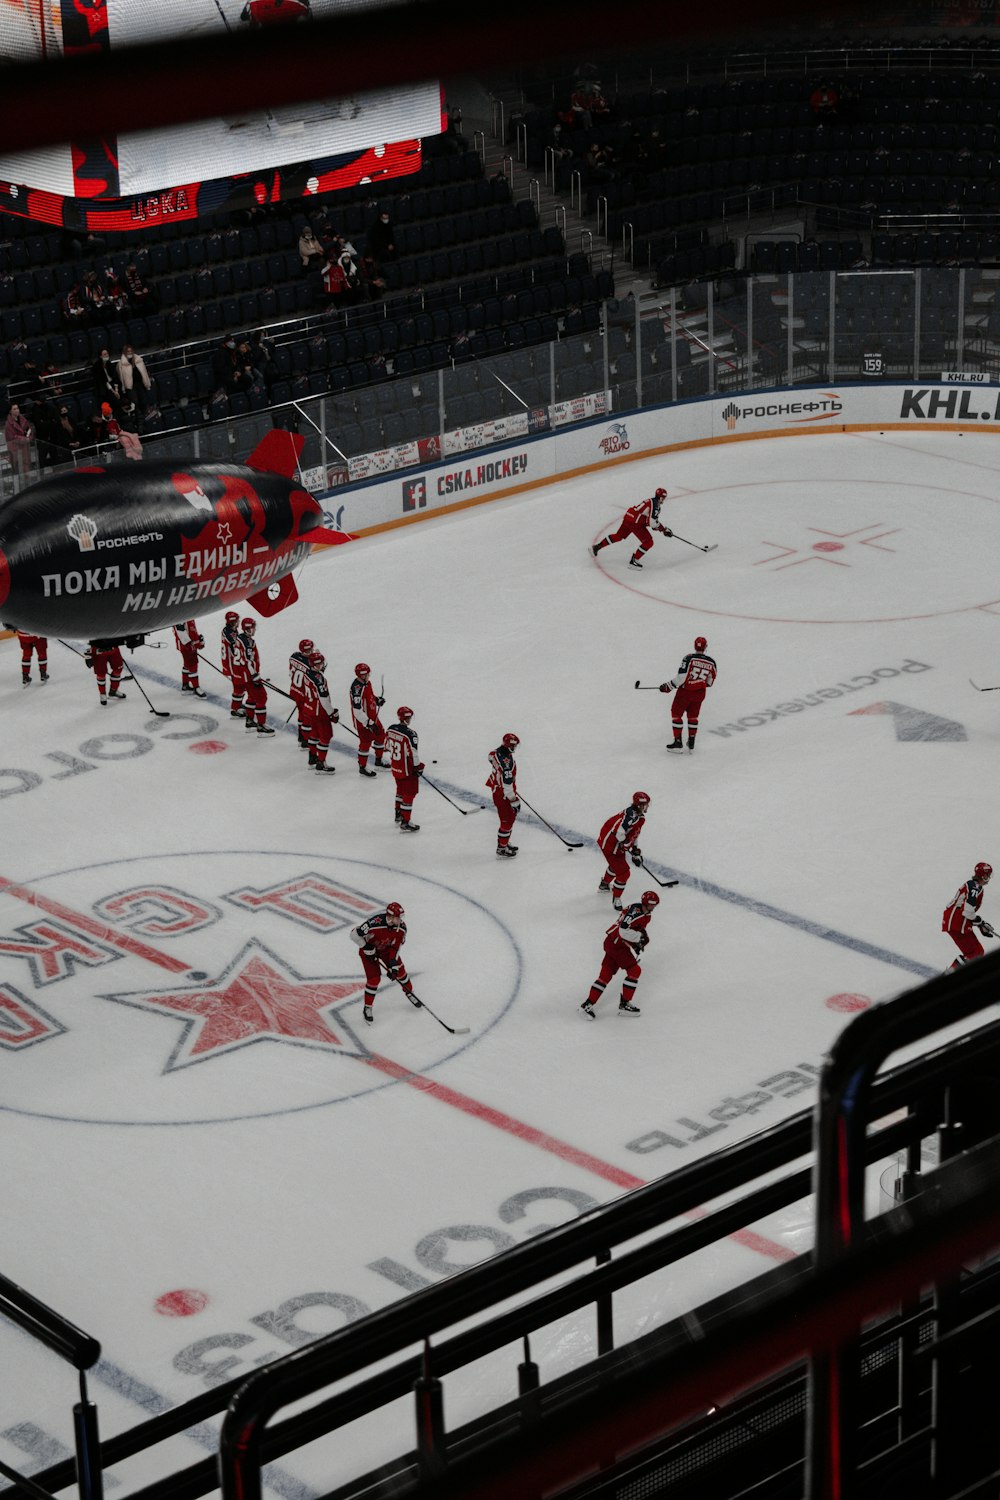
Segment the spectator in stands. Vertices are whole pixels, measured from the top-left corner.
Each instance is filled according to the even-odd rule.
[[[62,303],[62,314],[64,322],[71,328],[83,327],[88,319],[88,309],[82,291],[81,285],[78,281],[68,291]]]
[[[382,209],[375,218],[369,230],[367,244],[368,252],[380,266],[397,258],[396,235],[388,210]]]
[[[829,80],[824,78],[820,80],[817,86],[810,95],[809,104],[814,120],[819,124],[836,118],[839,104],[839,93]]]
[[[67,450],[71,455],[83,446],[86,440],[84,432],[72,418],[68,407],[63,402],[58,409],[58,416],[54,429],[54,440],[60,450]]]
[[[19,404],[15,402],[11,404],[5,423],[5,438],[13,472],[19,483],[29,477],[32,461],[32,443],[35,433],[32,424],[21,411]]]
[[[387,281],[380,275],[380,270],[374,258],[370,253],[362,257],[358,267],[360,282],[365,295],[369,301],[377,300],[382,297],[387,287]]]
[[[97,359],[93,363],[91,369],[92,385],[99,404],[108,401],[117,409],[121,404],[121,388],[118,364],[112,360],[108,348],[102,348]]]
[[[245,339],[239,342],[237,346],[237,356],[240,375],[240,384],[238,388],[248,392],[253,385],[264,386],[264,379],[262,371],[256,366],[252,349],[249,341]]]
[[[113,315],[113,309],[107,298],[104,286],[95,270],[90,270],[85,275],[82,291],[91,321],[98,323],[107,323]]]
[[[589,148],[585,159],[588,185],[597,185],[611,181],[614,175],[610,148],[603,148],[594,141]]]
[[[138,403],[140,411],[144,410],[147,403],[147,395],[151,388],[151,381],[143,356],[136,354],[131,344],[125,344],[118,361],[118,371],[123,403],[127,410],[133,410]]]
[[[9,357],[10,379],[8,387],[8,395],[27,396],[39,387],[41,373],[36,361],[32,357],[28,346],[23,339],[18,339],[10,346]]]
[[[57,420],[57,414],[49,401],[44,396],[40,396],[34,401],[31,412],[31,421],[34,426],[39,467],[44,468],[61,461],[64,456],[58,452],[55,429]]]
[[[298,241],[298,252],[302,262],[303,268],[306,272],[321,265],[325,259],[325,252],[311,225],[306,224],[303,228]]]
[[[264,330],[258,330],[251,336],[250,345],[253,366],[260,371],[268,388],[278,376],[277,365],[274,353],[274,341]]]
[[[104,283],[105,294],[110,308],[112,318],[116,318],[123,313],[128,301],[126,289],[113,267],[108,267],[105,274]]]
[[[146,283],[134,262],[130,262],[125,269],[125,284],[130,305],[137,313],[156,313],[159,303],[152,290]]]
[[[345,250],[335,258],[332,251],[328,253],[327,261],[323,268],[322,276],[324,289],[330,304],[336,306],[346,305],[357,301],[362,293],[362,289],[357,267],[349,252]]]
[[[580,82],[571,97],[571,107],[578,127],[588,129],[607,122],[611,114],[606,101],[600,91],[600,84],[598,80],[587,80]]]
[[[110,403],[104,402],[101,407],[105,441],[116,443],[121,447],[126,459],[137,461],[142,460],[143,454],[141,442],[136,432],[122,425],[115,416]]]
[[[235,337],[229,334],[214,352],[212,359],[213,378],[217,386],[227,393],[233,393],[243,388],[244,379]]]
[[[561,120],[557,119],[546,141],[546,145],[550,147],[554,152],[557,160],[572,158],[573,152],[566,138],[566,127]]]
[[[467,148],[467,143],[461,129],[463,116],[461,108],[454,106],[448,109],[448,122],[442,137],[444,144],[452,154],[462,154]]]

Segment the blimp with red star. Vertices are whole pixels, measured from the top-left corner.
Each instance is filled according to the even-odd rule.
[[[298,598],[293,574],[316,548],[351,541],[349,535],[325,527],[320,503],[298,481],[298,460],[305,442],[303,436],[274,428],[260,442],[246,463],[157,461],[84,467],[37,482],[0,506],[0,618],[7,627],[38,635],[122,641],[245,601],[262,616],[272,616]]]

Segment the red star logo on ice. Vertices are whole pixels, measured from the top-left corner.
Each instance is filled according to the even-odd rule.
[[[166,990],[108,994],[101,997],[183,1020],[183,1033],[163,1072],[168,1072],[266,1039],[323,1048],[342,1053],[364,1055],[364,1050],[341,1016],[333,1024],[332,1007],[361,994],[364,983],[355,978],[304,978],[255,939],[246,945],[228,968],[215,980],[189,987]]]

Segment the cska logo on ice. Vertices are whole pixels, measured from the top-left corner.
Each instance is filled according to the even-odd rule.
[[[599,439],[599,447],[606,456],[612,454],[624,452],[630,449],[631,445],[625,422],[617,422],[609,425],[603,438]]]
[[[362,1017],[366,978],[352,931],[395,899],[407,911],[406,965],[414,981],[466,1018],[474,1034],[494,1023],[515,997],[520,976],[516,948],[498,919],[457,892],[421,878],[363,862],[305,855],[222,852],[130,859],[50,875],[23,886],[0,873],[0,1070],[6,1107],[18,1112],[89,1123],[191,1123],[229,1120],[323,1107],[386,1086],[395,1066],[420,1071],[432,1068],[463,1044],[416,1011],[387,978],[376,993],[377,1027],[367,1028]],[[470,985],[446,958],[441,932],[465,931],[477,956],[474,1015],[469,1010]],[[104,1089],[95,1058],[127,1054],[135,1087],[128,1097]]]

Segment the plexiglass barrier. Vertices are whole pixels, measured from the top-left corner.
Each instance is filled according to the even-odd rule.
[[[727,278],[610,301],[589,310],[592,326],[545,344],[501,349],[483,358],[465,358],[461,339],[454,341],[451,366],[395,376],[390,358],[372,383],[335,394],[308,396],[238,418],[143,438],[144,457],[241,461],[272,425],[293,427],[305,437],[302,465],[305,481],[313,490],[375,477],[605,415],[711,395],[796,386],[873,380],[934,382],[957,374],[988,383],[1000,380],[1000,270],[942,267],[797,273]],[[38,444],[15,466],[8,456],[0,472],[1,491],[7,496],[42,473],[95,459],[93,448],[72,458],[54,449],[40,456],[57,460],[40,470]],[[569,330],[587,319],[571,308],[560,324]],[[102,450],[102,461],[123,462],[124,455],[113,445]]]

